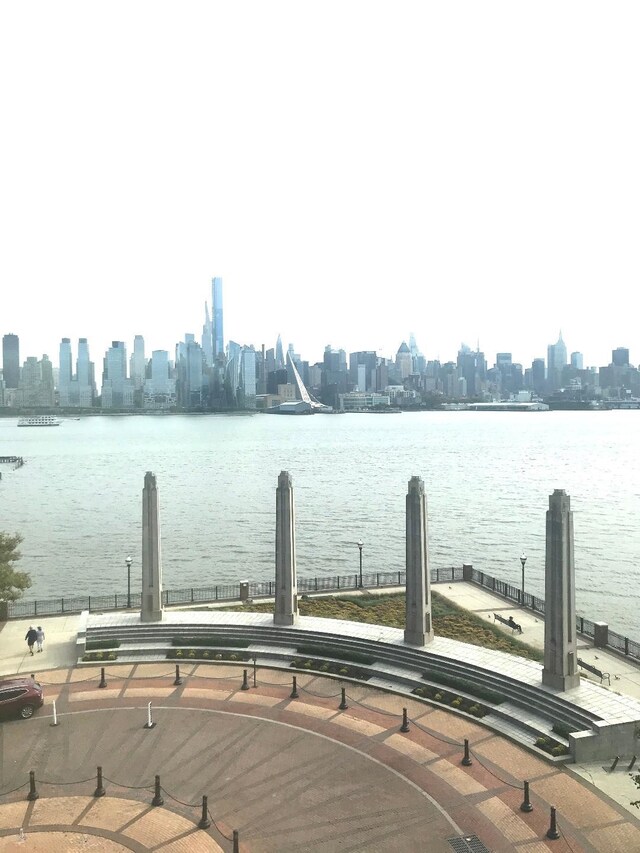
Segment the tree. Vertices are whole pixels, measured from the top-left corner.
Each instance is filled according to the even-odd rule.
[[[14,601],[21,597],[24,591],[31,586],[31,579],[29,573],[17,571],[14,567],[16,562],[20,559],[21,555],[17,549],[23,538],[19,534],[11,535],[0,532],[0,601]]]

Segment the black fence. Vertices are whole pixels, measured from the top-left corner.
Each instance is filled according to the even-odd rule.
[[[12,619],[79,613],[85,610],[94,611],[104,611],[124,609],[141,609],[141,593],[118,594],[67,597],[39,600],[20,600],[13,602],[6,602],[7,618]],[[298,578],[298,594],[344,590],[386,588],[405,585],[406,576],[404,571],[355,574]],[[242,584],[233,584],[163,590],[163,602],[164,606],[213,603],[217,601],[240,601]],[[275,596],[275,581],[248,583],[244,598],[267,598]],[[431,582],[460,581],[464,578],[462,567],[432,569]]]

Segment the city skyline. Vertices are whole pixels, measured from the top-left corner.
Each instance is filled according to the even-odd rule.
[[[72,0],[58,8],[37,0],[34,7],[7,8],[0,71],[12,82],[4,104],[2,227],[3,331],[20,335],[22,352],[55,359],[60,337],[87,338],[97,355],[113,340],[129,341],[144,333],[149,349],[169,349],[189,331],[199,337],[211,273],[225,275],[225,338],[267,346],[280,334],[315,361],[326,345],[391,354],[413,330],[424,354],[445,361],[463,341],[488,353],[510,351],[525,365],[544,354],[561,327],[568,349],[583,351],[586,365],[605,364],[613,346],[635,347],[635,312],[623,309],[640,281],[640,260],[635,249],[638,215],[640,117],[632,109],[640,64],[635,42],[640,8],[622,3],[609,15],[584,2],[523,7],[504,2],[441,4],[359,2],[314,8],[286,1],[237,7],[197,2],[178,15],[170,3],[142,1],[134,7],[98,9]]]

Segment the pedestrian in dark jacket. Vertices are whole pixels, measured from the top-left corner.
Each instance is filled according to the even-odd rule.
[[[27,641],[30,653],[33,657],[34,654],[33,647],[36,642],[37,638],[37,633],[34,627],[30,626],[25,637],[26,642]]]

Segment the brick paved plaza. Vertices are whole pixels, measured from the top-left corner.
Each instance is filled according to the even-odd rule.
[[[240,851],[406,851],[452,852],[448,839],[473,834],[491,851],[582,853],[626,853],[640,849],[640,823],[633,815],[561,766],[550,764],[472,721],[421,703],[356,684],[346,684],[349,709],[339,710],[341,682],[309,675],[298,675],[299,699],[290,699],[291,675],[286,671],[257,668],[257,688],[241,691],[242,669],[212,664],[182,666],[183,685],[174,686],[174,669],[168,664],[115,665],[107,670],[107,687],[99,690],[100,669],[59,668],[42,674],[47,703],[31,721],[4,722],[0,728],[2,754],[0,791],[0,851],[91,850],[232,851],[232,830],[238,830]],[[529,815],[520,811],[523,778],[529,779],[534,810]],[[561,839],[548,840],[549,806],[556,805]],[[207,795],[212,826],[199,830],[202,795]],[[154,775],[160,773],[164,805],[153,807]],[[94,798],[97,765],[103,766],[105,797]],[[470,739],[473,762],[469,768],[461,764],[463,738]],[[29,769],[35,771],[38,800],[27,801]],[[410,732],[400,733],[402,706],[409,708]],[[144,729],[148,701],[153,702],[154,729]],[[52,700],[56,701],[59,725],[51,726]]]

